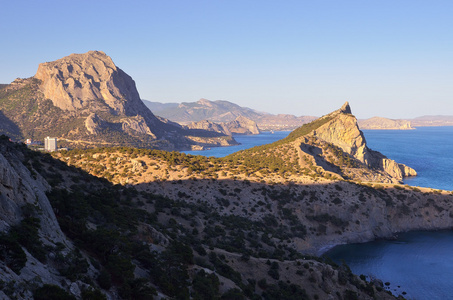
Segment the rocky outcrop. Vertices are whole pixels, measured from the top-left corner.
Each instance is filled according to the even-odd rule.
[[[13,268],[18,266],[16,259],[21,256],[10,247],[12,245],[5,243],[5,237],[12,227],[17,226],[27,217],[32,216],[39,221],[39,242],[46,247],[47,256],[58,245],[65,250],[60,254],[62,258],[73,248],[72,244],[66,237],[61,230],[56,217],[46,194],[50,187],[40,174],[34,170],[31,166],[27,168],[22,162],[24,158],[20,152],[16,150],[12,143],[1,141],[0,146],[0,231],[3,235],[0,265],[2,269],[0,273],[0,279],[3,283],[8,284],[10,288],[9,292],[2,288],[0,294],[0,299],[32,299],[31,290],[45,283],[54,284],[68,283],[56,272],[55,267],[38,260],[28,249],[20,248],[25,252],[26,261],[19,271]]]
[[[234,121],[228,122],[216,123],[206,120],[197,122],[193,122],[185,126],[190,129],[201,129],[221,133],[227,135],[231,135],[235,134],[242,135],[248,135],[259,134],[260,132],[257,125],[254,121],[242,116],[238,116]]]
[[[86,118],[85,122],[85,126],[87,130],[90,134],[97,134],[103,130],[104,129],[108,127],[108,126],[104,120],[99,117],[96,113],[92,113]]]
[[[189,123],[186,127],[189,129],[201,129],[225,134],[226,135],[231,135],[231,133],[225,125],[224,123],[219,123],[221,124],[216,123],[206,120],[202,121]]]
[[[41,80],[41,90],[46,98],[51,99],[54,105],[64,110],[74,111],[88,106],[91,100],[101,100],[115,112],[130,115],[141,113],[142,108],[141,101],[134,82],[132,78],[114,64],[111,58],[101,51],[90,51],[83,54],[73,54],[58,60],[51,62],[43,63],[39,65],[35,78]]]
[[[145,120],[142,116],[138,115],[137,116],[128,118],[121,120],[122,126],[122,130],[131,134],[141,134],[150,136],[154,138],[156,138],[156,137],[147,124]]]
[[[316,137],[339,147],[345,152],[352,156],[364,164],[371,168],[375,168],[385,172],[398,181],[405,177],[416,175],[416,171],[409,167],[389,159],[380,153],[372,150],[367,147],[366,141],[363,133],[359,128],[356,117],[352,115],[350,107],[347,101],[340,109],[320,118],[327,121],[327,122],[315,130],[312,134]]]
[[[32,176],[29,170],[23,165],[18,157],[6,147],[0,145],[0,230],[4,230],[17,223],[23,218],[22,207],[30,205],[41,211],[40,215],[43,231],[43,235],[48,241],[61,242],[65,242],[64,236],[60,229],[54,213],[45,194],[50,188],[48,184],[40,175],[36,173]]]
[[[313,135],[329,143],[331,143],[343,149],[343,151],[353,156],[363,163],[366,163],[367,150],[365,138],[363,134],[358,127],[356,118],[351,114],[351,110],[348,101],[339,109],[321,118],[324,119],[330,119],[330,121],[314,131]]]
[[[361,129],[369,129],[371,130],[378,129],[404,130],[413,129],[416,129],[411,126],[411,121],[405,120],[396,120],[379,117],[374,117],[369,119],[363,120],[358,120],[358,123]]]
[[[239,134],[243,135],[254,134],[259,134],[260,132],[256,123],[256,122],[250,119],[243,116],[239,116],[233,121],[229,122],[225,124],[225,127],[233,134]]]
[[[50,99],[55,106],[65,111],[80,114],[89,113],[84,125],[90,134],[97,134],[99,130],[109,128],[108,123],[102,120],[100,116],[105,114],[122,117],[120,122],[123,130],[149,135],[152,138],[156,139],[158,135],[163,136],[161,123],[144,104],[141,100],[133,79],[114,64],[111,58],[101,51],[90,51],[83,54],[73,54],[55,61],[40,64],[34,77],[40,81],[40,89],[45,98]]]

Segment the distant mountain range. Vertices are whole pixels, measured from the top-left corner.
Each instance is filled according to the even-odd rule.
[[[153,102],[145,100],[143,101],[147,107],[158,115],[171,120],[182,124],[207,120],[214,122],[228,122],[232,121],[239,116],[243,116],[250,119],[255,120],[263,115],[267,115],[267,113],[260,112],[246,107],[242,107],[236,104],[222,100],[212,101],[205,99],[201,99],[197,102],[167,103]]]
[[[359,125],[361,129],[396,129],[400,130],[415,129],[412,125],[411,121],[405,120],[396,120],[379,117],[373,117],[373,118],[362,120],[358,120]]]
[[[240,106],[231,102],[222,100],[211,101],[206,99],[201,99],[197,102],[167,103],[154,102],[143,100],[144,104],[157,115],[181,124],[188,124],[192,122],[198,122],[206,120],[213,122],[229,122],[234,121],[240,115],[256,122],[260,130],[292,130],[316,119],[314,116],[302,116],[298,117],[293,115],[283,114],[275,115]]]
[[[222,100],[211,101],[206,99],[201,99],[196,102],[170,103],[151,102],[147,100],[142,100],[149,109],[159,116],[163,117],[180,124],[188,124],[192,122],[198,122],[207,120],[213,122],[228,122],[232,121],[239,116],[243,116],[256,122],[260,130],[292,130],[316,119],[314,116],[298,116],[287,114],[280,114],[276,115],[237,105],[228,101]],[[453,116],[423,116],[412,119],[392,119],[381,117],[376,117],[358,120],[361,129],[393,129],[404,130],[427,126],[453,126]]]
[[[368,119],[358,121],[361,129],[396,129],[401,130],[414,129],[417,127],[442,126],[453,126],[453,116],[429,115],[410,119],[390,119],[379,117],[375,117]]]
[[[411,120],[412,125],[416,127],[431,126],[453,126],[453,116],[441,115],[426,115],[428,116],[423,116],[415,118]]]

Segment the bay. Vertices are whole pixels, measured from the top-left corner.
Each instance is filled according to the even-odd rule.
[[[402,295],[407,299],[453,299],[453,231],[445,231],[430,232],[424,231],[400,233],[397,240],[381,240],[360,244],[341,245],[334,248],[324,254],[340,264],[344,262],[350,267],[353,273],[358,275],[362,274],[371,278],[377,278],[385,282],[391,283],[385,287],[395,295]]]
[[[276,131],[275,133],[269,132],[263,132],[257,135],[238,135],[234,136],[235,140],[241,145],[232,146],[228,147],[216,147],[209,149],[205,150],[193,151],[182,151],[187,154],[208,156],[220,157],[224,157],[235,152],[246,149],[261,145],[268,144],[272,143],[278,140],[285,138],[291,131]]]

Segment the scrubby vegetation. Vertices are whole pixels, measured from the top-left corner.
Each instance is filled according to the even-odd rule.
[[[151,299],[159,293],[179,299],[284,299],[320,299],[329,292],[322,286],[336,286],[340,298],[350,292],[362,295],[370,292],[379,293],[375,288],[351,274],[343,276],[343,269],[327,260],[299,253],[295,247],[295,241],[302,241],[312,234],[315,224],[333,224],[339,228],[350,226],[348,222],[332,215],[325,215],[308,211],[305,219],[297,211],[318,201],[322,201],[322,194],[308,190],[300,190],[296,185],[276,186],[255,182],[230,180],[234,187],[230,187],[229,183],[204,174],[210,183],[210,191],[216,190],[216,201],[196,196],[195,192],[182,188],[188,184],[203,184],[204,178],[156,182],[173,186],[178,197],[170,197],[128,185],[115,185],[107,180],[95,177],[44,154],[31,151],[23,146],[9,144],[21,153],[23,163],[35,176],[42,175],[53,187],[47,194],[61,228],[76,247],[71,250],[62,245],[47,248],[40,259],[40,250],[13,236],[16,232],[39,247],[39,224],[33,219],[35,214],[33,207],[23,208],[24,212],[28,211],[18,229],[13,229],[5,236],[1,237],[8,249],[0,253],[3,261],[11,261],[10,265],[19,273],[26,260],[19,250],[12,259],[7,250],[23,247],[35,257],[55,266],[61,276],[70,282],[82,282],[88,286],[81,293],[81,299],[104,299],[104,293],[116,292],[122,299]],[[92,167],[109,159],[109,154],[123,153],[113,161],[141,160],[144,155],[160,162],[153,165],[146,164],[148,168],[192,170],[192,175],[207,171],[221,172],[226,164],[220,159],[197,157],[176,153],[126,148],[114,148],[98,152],[91,150],[62,153],[60,159],[69,162],[76,157],[93,158]],[[34,290],[35,298],[58,295],[66,297],[65,288],[45,285]],[[346,189],[344,184],[332,185],[327,191],[329,197]],[[250,204],[245,205],[244,193],[251,195]],[[295,209],[294,204],[307,202],[307,206]],[[253,265],[254,271],[247,272]]]

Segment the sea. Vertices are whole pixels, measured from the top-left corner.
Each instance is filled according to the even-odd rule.
[[[379,240],[367,243],[336,246],[325,254],[338,263],[346,262],[355,274],[359,275],[363,274],[369,279],[377,278],[385,282],[385,288],[389,290],[395,295],[401,295],[407,299],[453,299],[453,230],[432,232],[412,232],[399,234],[397,240]],[[453,190],[453,127],[420,127],[413,130],[363,130],[368,147],[380,152],[390,158],[414,168],[419,173],[416,177],[404,179],[404,183],[411,186],[428,187],[436,189]],[[195,155],[222,157],[237,151],[276,141],[287,136],[290,131],[273,133],[269,132],[251,136],[234,136],[241,145],[237,146],[198,151],[189,151],[185,152]]]

